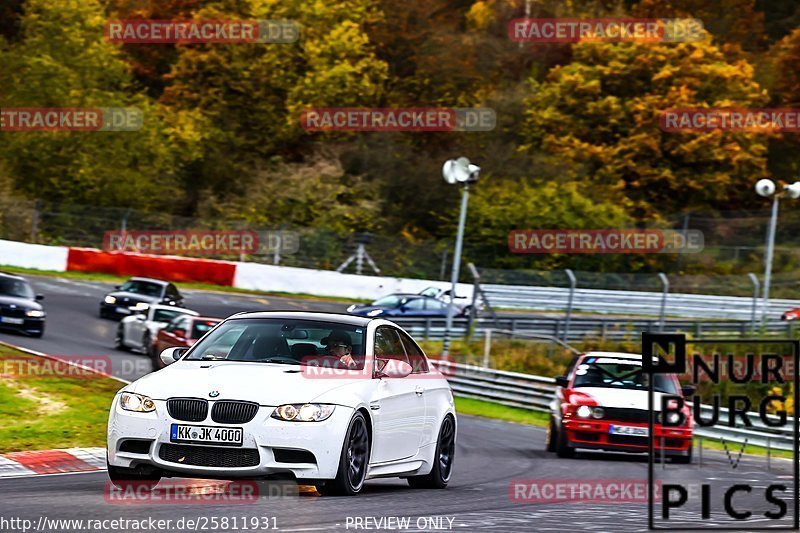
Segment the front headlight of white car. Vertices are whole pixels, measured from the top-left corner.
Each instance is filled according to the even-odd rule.
[[[371,317],[372,317],[381,315],[384,311],[383,309],[376,309],[374,310],[370,311],[366,314]]]
[[[330,417],[335,409],[335,405],[323,404],[305,403],[307,404],[289,404],[280,406],[275,409],[271,416],[273,418],[286,421],[309,422],[323,421]]]
[[[123,410],[137,412],[151,412],[155,410],[155,405],[152,399],[146,396],[134,393],[126,392],[122,392],[120,399],[120,405]]]
[[[113,304],[116,303],[116,298],[113,296],[106,296],[104,299],[105,303],[109,304]]]
[[[45,316],[45,312],[41,310],[30,309],[32,310],[26,310],[26,315],[27,317],[40,318]]]

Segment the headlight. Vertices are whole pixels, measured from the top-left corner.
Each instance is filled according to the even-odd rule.
[[[113,296],[106,296],[104,300],[106,304],[113,304],[116,302],[116,298]]]
[[[131,308],[134,310],[141,311],[146,310],[149,308],[149,304],[148,304],[144,302],[140,302],[138,303]]]
[[[583,405],[577,408],[576,413],[577,416],[583,418],[591,418],[600,419],[604,417],[605,413],[603,407],[595,407]]]
[[[353,305],[348,306],[346,310],[347,312],[351,312],[356,309],[356,305],[355,304],[351,304]]]
[[[677,425],[680,420],[680,414],[674,411],[668,413],[666,420],[667,420],[667,424],[672,425]],[[664,424],[663,419],[663,412],[658,412],[656,418],[656,422],[661,423],[659,424]]]
[[[381,309],[374,309],[376,310],[369,311],[366,315],[372,317],[380,315],[385,311]]]
[[[275,409],[271,416],[273,418],[286,421],[313,422],[325,420],[330,417],[334,410],[335,406],[327,404],[289,404],[280,406]]]
[[[123,392],[120,398],[120,405],[123,410],[138,412],[151,412],[155,410],[155,404],[149,397],[135,393]]]
[[[31,317],[38,318],[43,317],[45,316],[45,312],[40,310],[31,309],[26,311],[26,316]]]

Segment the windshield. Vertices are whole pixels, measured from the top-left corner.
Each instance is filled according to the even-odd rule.
[[[189,338],[195,339],[199,339],[219,323],[219,321],[205,320],[195,320],[193,324],[191,337]]]
[[[174,318],[186,314],[188,314],[179,310],[165,309],[158,309],[154,311],[153,321],[158,322],[170,322]]]
[[[29,284],[23,280],[10,278],[0,278],[0,295],[2,295],[30,299],[34,299],[34,294]]]
[[[372,304],[374,306],[392,308],[399,306],[402,298],[398,296],[394,295],[389,295],[391,296],[386,296],[374,301]]]
[[[129,280],[120,286],[119,290],[131,293],[140,294],[146,296],[157,297],[161,296],[163,288],[162,285],[150,282],[135,280]]]
[[[648,375],[642,371],[642,366],[640,361],[626,359],[590,357],[586,359],[576,367],[573,388],[588,387],[597,387],[639,390],[648,390]],[[654,391],[673,394],[679,394],[675,381],[671,376],[662,374],[655,374]]]
[[[336,339],[335,344],[347,344],[351,351],[351,355],[356,364],[349,368],[362,371],[364,367],[365,342],[366,328],[334,322],[273,318],[269,319],[241,319],[231,320],[221,325],[214,332],[197,343],[185,360],[217,360],[291,364],[317,364],[325,362],[336,363],[339,357],[327,355],[326,347],[334,342],[329,337]]]

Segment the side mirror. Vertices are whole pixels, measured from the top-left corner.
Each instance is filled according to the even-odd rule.
[[[115,285],[115,289],[121,289],[121,285]]]
[[[134,315],[136,320],[142,321],[146,320],[146,318],[145,311],[139,311]]]
[[[182,338],[186,337],[186,332],[184,329],[178,328],[173,330],[173,333],[176,337],[181,338]]]
[[[685,385],[681,387],[681,391],[682,395],[684,398],[689,397],[695,394],[697,388],[693,385]]]
[[[160,360],[166,365],[171,364],[179,359],[187,350],[187,348],[179,347],[166,348],[160,355]]]
[[[37,294],[35,297],[35,300],[40,301],[45,299],[45,296],[41,294]]]
[[[569,385],[569,381],[568,377],[564,376],[560,376],[555,378],[555,384],[560,387],[566,387]]]
[[[386,363],[380,371],[379,373],[379,377],[395,378],[397,379],[404,378],[411,374],[413,369],[412,369],[411,365],[406,362],[394,359],[386,360]]]

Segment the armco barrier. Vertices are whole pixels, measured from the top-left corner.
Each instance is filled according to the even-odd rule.
[[[575,289],[572,310],[602,314],[622,314],[646,316],[659,316],[663,293],[657,292],[587,289]],[[666,301],[666,315],[688,318],[706,318],[750,320],[753,312],[753,297],[742,297],[679,293],[668,293]],[[567,308],[569,289],[556,287],[482,284],[482,288],[492,306],[497,309],[527,309],[563,311]],[[782,313],[790,309],[800,307],[800,300],[770,299],[767,316],[772,319],[779,319]],[[760,314],[761,300],[757,310]]]
[[[455,395],[515,407],[539,411],[549,412],[549,404],[554,398],[556,386],[554,378],[496,370],[435,359],[433,363],[447,378]],[[728,421],[728,409],[721,408],[718,423],[712,427],[695,427],[695,435],[710,439],[743,444],[746,440],[747,444],[792,452],[794,431],[791,423],[781,427],[770,427],[762,422],[758,413],[752,412],[747,414],[754,425],[749,429],[724,426]],[[705,419],[710,419],[712,412],[711,406],[703,405],[700,410]],[[770,416],[774,420],[778,419],[774,416]]]

